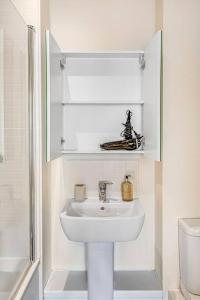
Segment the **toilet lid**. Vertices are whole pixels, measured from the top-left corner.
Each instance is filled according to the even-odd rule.
[[[193,236],[200,236],[200,218],[185,218],[183,219],[179,219],[179,227],[187,234]]]

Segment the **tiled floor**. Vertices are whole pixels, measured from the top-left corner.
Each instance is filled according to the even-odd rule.
[[[153,299],[162,299],[162,288],[158,278],[156,272],[152,270],[153,271],[115,271],[114,278],[114,288],[115,298],[125,299],[129,299],[129,294],[133,300],[137,298],[146,299],[150,298]],[[54,271],[51,275],[45,289],[45,299],[74,299],[78,298],[87,299],[87,273],[84,271],[71,271],[61,270],[59,271]]]
[[[114,275],[114,284],[115,290],[160,290],[162,289],[156,274],[154,271],[116,271]],[[87,290],[87,275],[85,271],[75,272],[77,271],[71,271],[68,276],[64,286],[64,290],[70,290],[68,291],[77,290]]]

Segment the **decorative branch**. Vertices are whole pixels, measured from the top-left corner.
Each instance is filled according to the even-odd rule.
[[[121,132],[121,136],[125,138],[124,140],[115,141],[101,144],[100,147],[101,149],[108,150],[136,150],[143,146],[144,142],[144,137],[136,132],[133,128],[131,122],[132,113],[129,109],[126,113],[127,115],[127,119],[125,125],[124,123],[121,125],[125,126],[125,129]],[[134,138],[132,133],[134,133]]]

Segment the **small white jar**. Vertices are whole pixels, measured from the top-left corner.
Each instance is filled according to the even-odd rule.
[[[74,200],[77,201],[84,201],[86,198],[86,185],[84,184],[75,184],[74,189]]]

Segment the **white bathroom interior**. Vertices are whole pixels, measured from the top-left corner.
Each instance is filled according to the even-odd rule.
[[[199,243],[199,220],[200,214],[198,174],[200,165],[198,149],[199,106],[198,95],[199,58],[197,36],[200,32],[199,3],[195,0],[136,0],[39,0],[35,1],[13,0],[0,0],[0,79],[1,83],[0,102],[0,197],[0,263],[0,300],[13,299],[25,273],[33,266],[30,284],[16,299],[32,300],[39,299],[74,299],[104,300],[121,299],[176,299],[199,300],[199,271],[192,267],[200,264],[198,255]],[[131,122],[136,132],[144,136],[144,142],[134,150],[102,150],[100,144],[120,140],[129,109],[132,113]],[[131,175],[135,201],[122,202],[121,185],[126,175]],[[73,199],[77,183],[86,186],[85,201],[75,203]],[[105,215],[109,206],[117,207],[118,202],[127,215]],[[106,186],[106,198],[110,203],[100,201],[100,181],[112,183]],[[98,216],[85,210],[91,200],[98,208]],[[192,146],[185,143],[185,135],[192,137]],[[76,216],[80,209],[91,215]],[[34,69],[30,75],[30,66],[35,59]],[[34,184],[36,203],[31,192]],[[27,98],[36,99],[31,105]],[[29,151],[34,145],[34,152]],[[30,127],[34,133],[32,137]]]
[[[127,297],[162,298],[161,255],[155,230],[156,217],[155,192],[155,161],[161,160],[160,134],[161,128],[160,123],[161,107],[160,100],[161,86],[161,51],[162,35],[161,31],[154,32],[142,42],[138,49],[133,36],[132,48],[128,48],[121,44],[112,49],[108,48],[83,48],[79,49],[69,44],[66,49],[65,33],[60,39],[58,34],[59,18],[54,12],[53,2],[50,11],[50,29],[46,34],[47,56],[47,159],[51,165],[51,252],[51,271],[45,289],[45,300],[62,294],[67,299],[71,297],[86,297],[87,291],[89,299],[112,299],[113,286],[109,283],[114,281],[114,297]],[[124,230],[122,219],[118,228],[116,222],[112,239],[108,234],[111,229],[106,220],[100,225],[102,229],[97,229],[95,223],[90,223],[88,228],[83,222],[74,232],[72,227],[77,227],[75,223],[71,224],[69,219],[65,220],[65,209],[60,221],[60,214],[64,207],[74,196],[74,184],[85,184],[88,199],[99,197],[99,182],[105,180],[114,183],[107,187],[107,198],[121,198],[121,184],[126,174],[130,174],[133,182],[134,190],[134,196],[143,208],[145,220],[142,230],[138,238],[125,237],[128,232],[134,232],[134,224],[127,225]],[[129,109],[132,113],[132,120],[134,129],[145,136],[145,144],[133,151],[121,150],[114,150],[108,151],[100,149],[100,144],[121,139],[120,134],[126,119],[126,113]],[[111,252],[114,243],[114,267],[111,262],[113,258]],[[87,234],[93,226],[93,232]],[[114,278],[111,277],[114,269]]]

